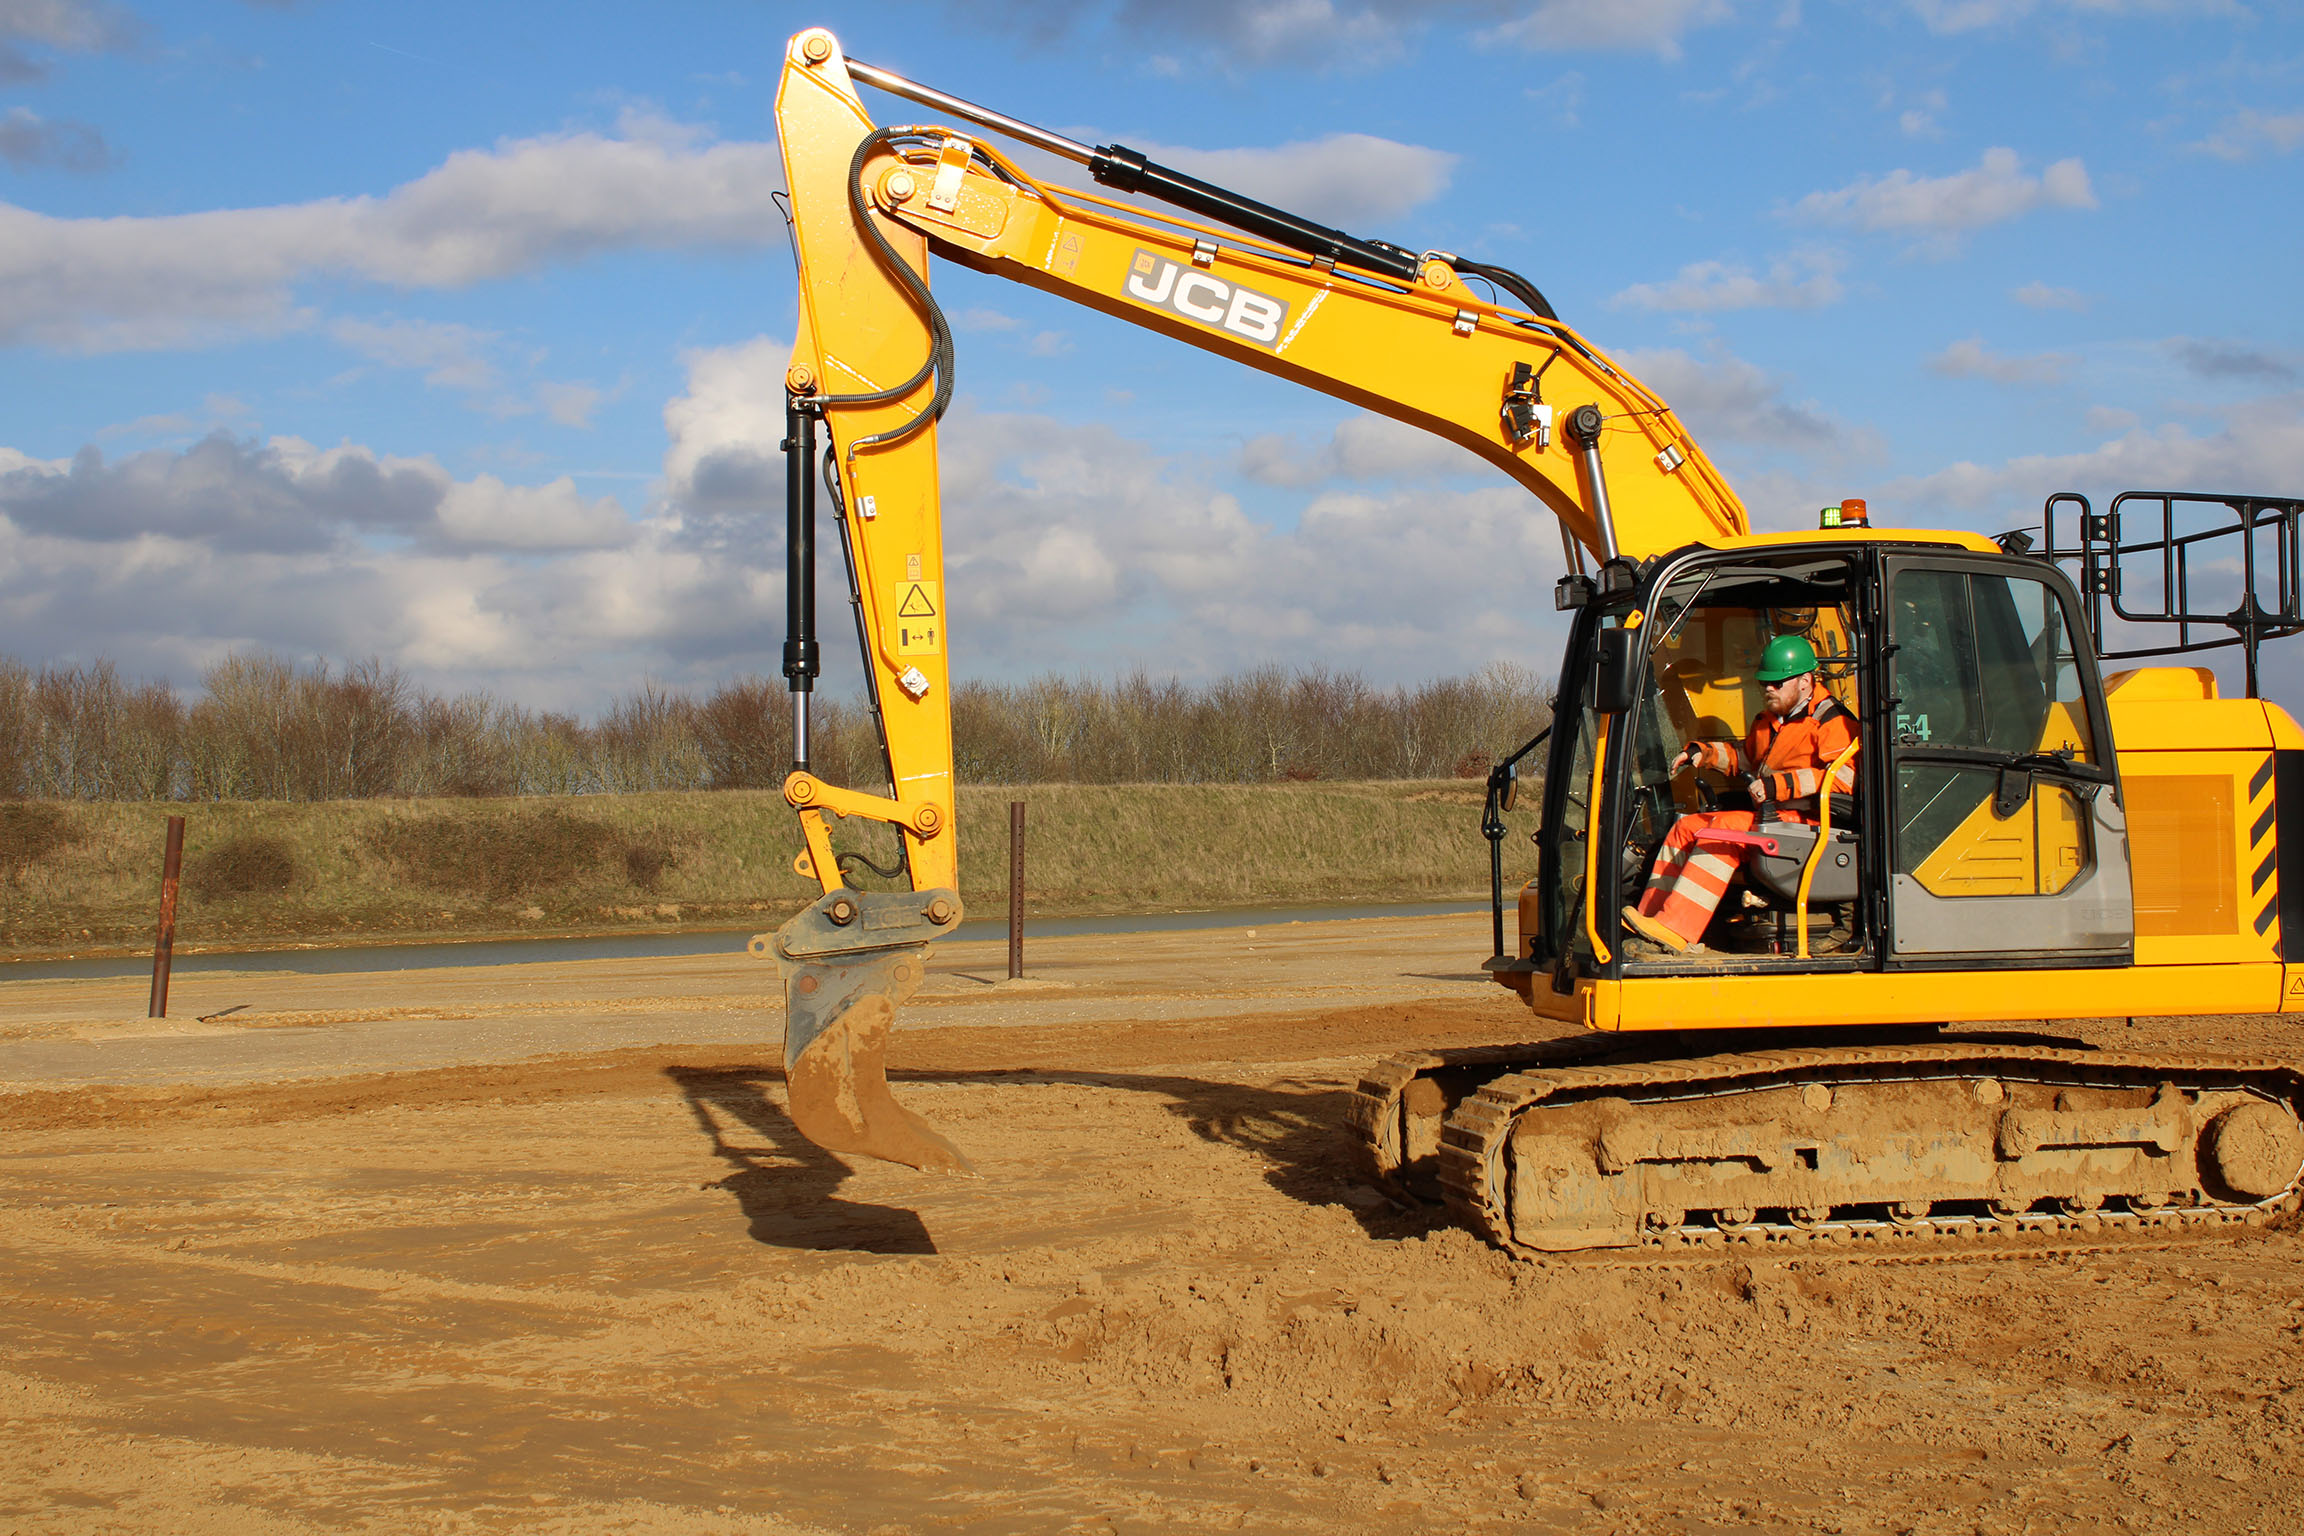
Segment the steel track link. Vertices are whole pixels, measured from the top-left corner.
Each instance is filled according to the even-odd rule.
[[[1675,1272],[1712,1267],[1727,1259],[1744,1258],[1797,1262],[1807,1252],[1835,1263],[1882,1267],[2001,1262],[2012,1257],[2031,1259],[2181,1251],[2203,1240],[2189,1223],[2168,1230],[2147,1224],[2110,1225],[2102,1220],[2127,1221],[2131,1213],[2102,1212],[2090,1218],[2061,1218],[2071,1223],[2098,1221],[2097,1226],[2050,1233],[2045,1230],[1986,1235],[1968,1240],[1943,1240],[1930,1233],[1915,1240],[1900,1230],[1894,1239],[1875,1242],[1822,1239],[1813,1243],[1781,1242],[1714,1229],[1679,1229],[1697,1241],[1541,1253],[1515,1252],[1541,1267],[1603,1267],[1615,1270]],[[2241,1221],[2213,1224],[2238,1230],[2266,1231],[2278,1217],[2297,1211],[2304,1202],[2294,1190],[2267,1209],[2246,1208]]]
[[[1634,1037],[1585,1034],[1510,1045],[1396,1053],[1364,1069],[1347,1102],[1346,1123],[1359,1140],[1368,1172],[1383,1186],[1412,1200],[1417,1197],[1399,1188],[1395,1179],[1400,1153],[1398,1137],[1400,1099],[1411,1082],[1431,1072],[1488,1072],[1492,1075],[1528,1068],[1587,1064],[1613,1056],[1632,1054]]]
[[[1511,1071],[1492,1079],[1460,1103],[1443,1123],[1438,1170],[1448,1213],[1507,1252],[1526,1258],[1559,1258],[1515,1241],[1509,1225],[1503,1148],[1522,1112],[1545,1101],[1612,1093],[1637,1094],[1648,1100],[1720,1096],[1803,1082],[1841,1083],[1935,1077],[1964,1068],[1999,1068],[1998,1076],[2050,1074],[2046,1080],[2085,1083],[2092,1078],[2124,1077],[2128,1083],[2171,1080],[2195,1087],[2281,1084],[2284,1097],[2304,1094],[2304,1065],[2273,1057],[2189,1056],[1960,1041],[1923,1045],[1788,1049],[1659,1061]],[[1905,1222],[1825,1221],[1810,1227],[1758,1222],[1735,1228],[1688,1225],[1639,1232],[1640,1250],[1707,1249],[1754,1244],[1847,1247],[2004,1239],[2053,1234],[2171,1231],[2262,1222],[2297,1203],[2297,1184],[2260,1202],[2072,1215],[2033,1213],[2004,1218],[1924,1216]]]

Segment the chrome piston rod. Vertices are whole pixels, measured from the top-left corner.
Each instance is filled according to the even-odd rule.
[[[1093,148],[862,62],[851,57],[847,62],[850,77],[888,93],[994,131],[1083,165],[1091,164],[1099,153]]]

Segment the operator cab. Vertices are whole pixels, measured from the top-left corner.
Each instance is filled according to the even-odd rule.
[[[1577,978],[1972,967],[1981,962],[2065,966],[2128,963],[2134,929],[2123,821],[2101,681],[2071,585],[2049,562],[1937,545],[1845,539],[1720,550],[1696,546],[1652,561],[1577,611],[1548,758],[1538,877],[1522,895],[1518,956],[1498,958],[1499,979],[1570,992]],[[1691,742],[1745,743],[1765,706],[1758,663],[1772,637],[1801,637],[1817,656],[1817,689],[1855,717],[1854,794],[1753,807],[1743,776],[1685,764]],[[1692,813],[1739,810],[1758,816],[1748,832],[1695,833],[1736,872],[1696,943],[1682,953],[1639,942],[1620,914],[1640,899],[1674,824]]]

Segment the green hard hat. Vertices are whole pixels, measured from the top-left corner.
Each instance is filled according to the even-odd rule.
[[[1776,683],[1817,670],[1818,664],[1816,655],[1808,640],[1797,635],[1778,635],[1770,640],[1763,651],[1758,676],[1763,683]]]

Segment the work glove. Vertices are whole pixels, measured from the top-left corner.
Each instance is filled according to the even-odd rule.
[[[1676,762],[1675,771],[1683,767],[1708,768],[1725,775],[1733,774],[1739,766],[1735,746],[1725,742],[1696,741],[1688,744],[1683,750]]]

